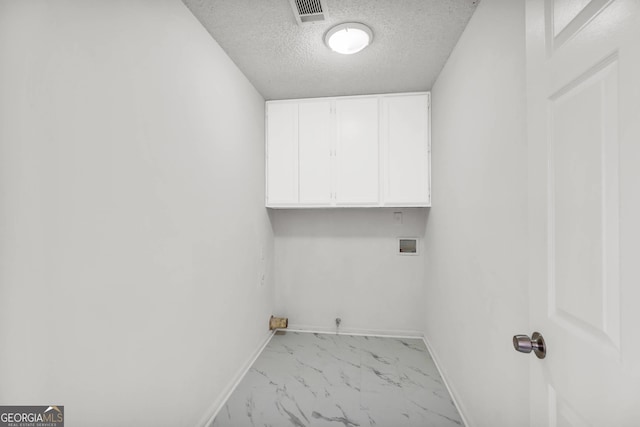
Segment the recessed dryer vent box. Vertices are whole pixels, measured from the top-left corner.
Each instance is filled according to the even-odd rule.
[[[397,250],[399,255],[418,255],[418,238],[398,238],[398,243]]]

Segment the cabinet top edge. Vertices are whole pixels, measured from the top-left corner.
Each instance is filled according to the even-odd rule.
[[[264,102],[267,104],[276,103],[299,102],[309,101],[326,100],[347,99],[370,98],[392,97],[403,96],[408,96],[427,95],[429,98],[431,93],[430,91],[420,91],[416,92],[408,92],[390,93],[368,94],[360,95],[338,96],[317,97],[309,98],[296,98],[288,99],[268,100]]]

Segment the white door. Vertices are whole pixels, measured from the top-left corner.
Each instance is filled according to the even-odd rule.
[[[625,427],[640,426],[640,0],[526,0],[527,39],[527,82],[529,150],[530,319],[531,329],[541,332],[547,343],[547,357],[541,361],[531,356],[531,426],[598,426]]]
[[[298,145],[299,155],[299,198],[300,204],[309,205],[321,205],[328,206],[331,202],[331,172],[333,143],[335,138],[335,124],[331,112],[331,101],[324,100],[320,101],[301,101],[298,108],[298,129],[299,141]]]
[[[385,206],[429,206],[430,202],[429,167],[429,101],[428,94],[413,94],[409,95],[386,96],[381,98],[381,133],[384,167],[383,176],[383,202]]]
[[[294,204],[298,203],[298,103],[267,103],[267,119],[266,176],[266,202],[267,206]]]
[[[344,205],[376,205],[379,200],[379,176],[378,101],[376,97],[368,98],[341,99],[336,101],[337,141],[336,203]]]

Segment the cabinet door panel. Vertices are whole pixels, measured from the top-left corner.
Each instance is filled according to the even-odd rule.
[[[378,98],[355,98],[355,99],[336,100],[337,140],[336,203],[344,205],[350,204],[357,205],[377,204],[379,200],[379,156],[378,123]]]
[[[335,125],[331,115],[331,101],[315,101],[313,102],[300,102],[299,107],[299,119],[298,123],[299,141],[299,195],[301,204],[318,205],[329,205],[331,201],[331,157],[330,152],[335,134]]]
[[[267,105],[267,205],[297,203],[298,199],[298,105],[294,103],[276,103]]]
[[[384,204],[393,206],[412,205],[420,205],[425,206],[429,204],[429,140],[428,117],[428,95],[407,95],[405,96],[389,96],[382,99],[384,167]]]

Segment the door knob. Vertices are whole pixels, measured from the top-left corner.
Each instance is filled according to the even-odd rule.
[[[535,331],[530,339],[527,335],[515,335],[513,338],[513,345],[516,351],[524,353],[530,353],[533,351],[538,358],[541,359],[545,358],[546,354],[546,347],[545,342],[541,334]]]

